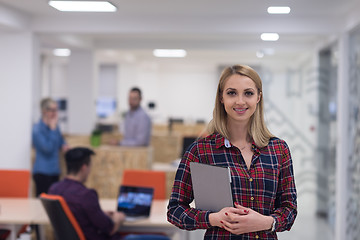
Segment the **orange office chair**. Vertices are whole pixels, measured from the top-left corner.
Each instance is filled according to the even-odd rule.
[[[154,199],[166,199],[166,176],[165,172],[159,171],[145,170],[141,170],[127,169],[123,171],[122,185],[136,186],[145,187],[150,187],[154,188]]]
[[[164,171],[141,170],[129,169],[125,169],[123,173],[122,181],[122,185],[136,186],[143,187],[150,187],[154,188],[154,199],[162,200],[166,199],[166,175]],[[143,240],[147,239],[152,240],[169,240],[171,239],[164,234],[159,233],[157,234],[149,233],[141,233],[143,234],[135,233],[128,233],[124,238],[124,240]]]
[[[30,170],[10,170],[0,169],[0,197],[19,198],[25,198],[29,197],[30,174]],[[4,233],[10,233],[10,230],[0,229],[2,233],[0,236],[0,240],[2,239],[6,239],[7,235]],[[17,233],[17,236],[26,231],[27,225],[23,225]]]
[[[29,196],[30,173],[30,171],[28,170],[2,170],[4,169],[0,170],[0,197],[9,197],[24,198]]]
[[[40,196],[41,201],[46,211],[51,223],[55,233],[55,238],[58,240],[64,240],[62,239],[71,240],[85,240],[85,237],[77,221],[73,215],[66,202],[62,196],[57,195],[53,195],[42,193]]]

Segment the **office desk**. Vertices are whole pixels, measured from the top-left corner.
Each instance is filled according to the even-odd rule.
[[[167,221],[166,216],[167,206],[168,200],[154,200],[151,209],[150,217],[148,218],[140,219],[136,221],[126,222],[125,222],[123,227],[142,226],[146,225],[147,226],[151,227],[155,226],[170,227],[174,227],[169,223]],[[103,211],[112,211],[116,210],[116,200],[110,199],[101,199],[100,202],[101,207]]]
[[[166,233],[171,236],[175,237],[179,239],[187,239],[187,232],[176,227],[167,222],[167,218],[166,216],[168,200],[154,200],[151,208],[150,217],[145,219],[140,219],[136,221],[126,222],[124,224],[120,229],[120,231],[127,232],[159,232]],[[101,199],[100,202],[101,208],[105,211],[114,211],[116,208],[116,201],[111,199]]]
[[[45,224],[49,223],[45,210],[43,208],[39,199],[31,198],[0,198],[0,224],[18,224],[18,225],[35,223],[40,224]]]
[[[7,229],[11,230],[11,235],[10,233],[9,239],[14,240],[16,239],[16,235],[19,229],[25,224],[30,224],[34,223],[43,224],[48,224],[49,222],[48,218],[45,211],[42,206],[40,201],[38,199],[28,198],[0,198],[0,226]]]
[[[25,224],[36,224],[43,225],[50,224],[49,220],[40,200],[35,198],[0,198],[0,225],[10,226],[10,230],[13,230],[10,239],[16,239],[15,232],[16,227]],[[163,232],[175,237],[177,239],[187,239],[187,232],[179,229],[167,222],[166,215],[168,200],[154,200],[149,218],[131,222],[125,222],[119,231],[130,232]],[[104,211],[114,211],[116,208],[116,199],[100,199],[100,205]]]

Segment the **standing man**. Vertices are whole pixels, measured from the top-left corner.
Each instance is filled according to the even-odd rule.
[[[32,141],[36,154],[33,169],[33,176],[36,188],[36,194],[37,196],[44,192],[46,193],[51,185],[59,180],[60,172],[59,155],[59,151],[67,152],[68,147],[63,138],[58,125],[58,111],[57,104],[52,98],[44,98],[40,104],[42,116],[39,122],[34,125],[32,133]]]
[[[151,130],[151,120],[150,118],[140,105],[142,97],[141,90],[135,87],[130,90],[129,97],[128,101],[129,101],[130,110],[126,113],[125,120],[124,138],[120,143],[121,146],[147,146],[150,144]]]
[[[117,232],[119,228],[126,218],[123,212],[103,212],[100,206],[98,196],[96,191],[92,189],[88,189],[84,184],[89,176],[91,168],[91,155],[95,155],[93,151],[87,148],[78,147],[70,150],[65,154],[66,165],[67,167],[67,175],[65,179],[52,185],[49,191],[50,194],[59,195],[63,196],[74,216],[78,222],[87,240],[99,240],[120,239],[120,236]]]

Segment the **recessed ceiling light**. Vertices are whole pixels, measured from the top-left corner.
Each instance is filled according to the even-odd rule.
[[[55,56],[66,57],[71,55],[71,51],[70,49],[62,48],[58,48],[60,49],[55,49],[54,48],[53,53]]]
[[[116,11],[116,7],[109,2],[105,1],[69,1],[53,0],[49,0],[49,5],[55,8],[60,11],[64,11],[85,12],[114,12]]]
[[[153,55],[157,57],[177,57],[179,58],[184,57],[188,54],[187,53],[185,50],[181,49],[156,49],[154,50],[153,51]]]
[[[272,6],[267,9],[267,10],[269,14],[289,14],[291,10],[290,7],[284,6]]]
[[[262,33],[261,35],[261,39],[264,41],[277,41],[279,39],[279,35],[276,33]]]

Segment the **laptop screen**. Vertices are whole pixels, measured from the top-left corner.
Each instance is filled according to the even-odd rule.
[[[117,210],[124,212],[128,216],[135,216],[133,217],[142,216],[149,216],[152,202],[153,198],[154,189],[146,187],[126,186],[120,186],[119,194],[117,200]]]

